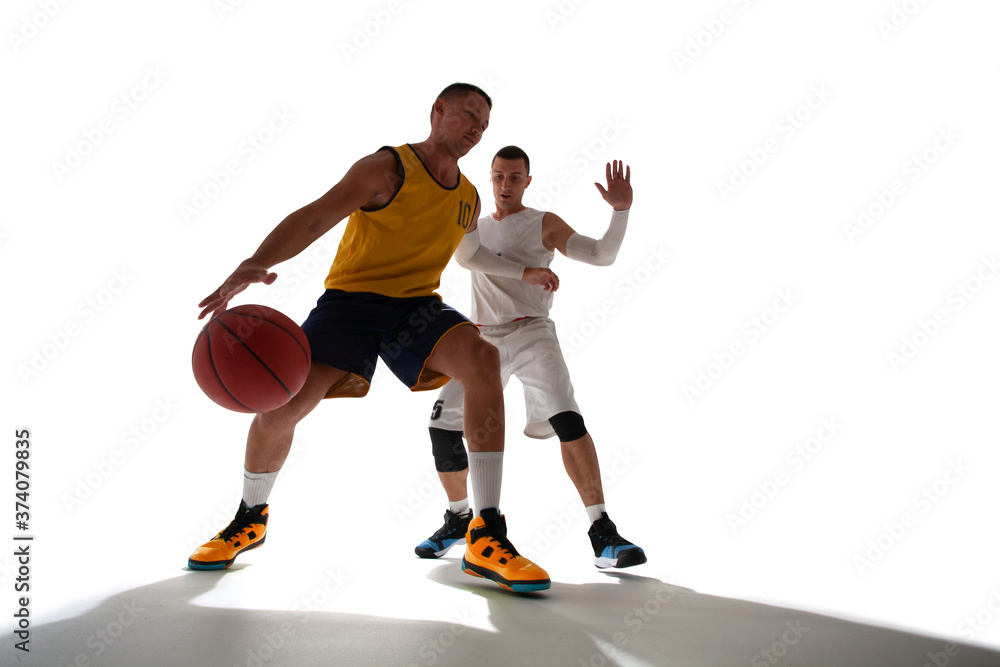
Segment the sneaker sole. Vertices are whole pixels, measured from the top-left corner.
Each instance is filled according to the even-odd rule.
[[[502,588],[509,591],[519,593],[534,592],[549,589],[551,585],[550,579],[538,580],[516,581],[512,581],[505,578],[493,570],[480,566],[469,563],[463,556],[462,565],[463,572],[474,576],[492,580]]]
[[[235,561],[236,557],[245,552],[259,547],[265,542],[266,534],[260,541],[243,548],[235,554],[231,559],[227,560],[206,562],[204,561],[196,561],[189,558],[188,563],[188,568],[195,570],[204,570],[209,571],[229,568]]]
[[[616,559],[601,557],[595,557],[594,561],[597,568],[623,568],[635,566],[648,562],[642,549],[637,548],[635,549],[629,549],[625,551]]]
[[[443,556],[456,544],[460,542],[464,542],[464,538],[462,539],[456,540],[451,544],[438,551],[431,548],[422,548],[418,546],[415,549],[415,553],[418,557],[428,559],[435,559]]]

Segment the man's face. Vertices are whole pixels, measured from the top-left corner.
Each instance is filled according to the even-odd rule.
[[[490,110],[484,98],[476,92],[469,92],[464,98],[460,98],[450,101],[439,98],[438,102],[443,104],[443,114],[439,126],[442,132],[442,137],[447,144],[453,148],[453,153],[458,157],[464,156],[476,145],[480,142],[482,136],[489,124]]]
[[[514,211],[521,208],[523,194],[531,179],[527,172],[524,160],[520,158],[512,159],[497,157],[493,162],[491,169],[491,178],[496,205],[498,211]]]

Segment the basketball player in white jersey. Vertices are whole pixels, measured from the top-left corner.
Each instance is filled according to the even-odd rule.
[[[606,511],[595,443],[585,427],[549,312],[558,280],[546,285],[530,284],[521,277],[533,267],[549,267],[556,250],[572,260],[605,267],[614,261],[622,242],[633,197],[629,168],[617,161],[606,168],[607,188],[595,183],[603,198],[613,209],[610,226],[600,240],[580,235],[556,214],[524,207],[521,197],[531,181],[528,155],[515,145],[502,148],[493,159],[491,177],[497,212],[480,218],[476,229],[454,255],[461,265],[472,270],[472,318],[485,338],[500,349],[501,377],[504,388],[512,374],[523,383],[528,424],[523,431],[528,437],[541,439],[558,436],[565,468],[578,491],[592,525],[589,530],[596,567],[628,567],[646,562],[643,550],[621,537]],[[468,463],[463,439],[463,388],[452,381],[443,387],[433,408],[429,428],[436,468],[449,500],[444,526],[414,549],[421,558],[439,558],[453,545],[465,538],[471,514],[467,491]]]

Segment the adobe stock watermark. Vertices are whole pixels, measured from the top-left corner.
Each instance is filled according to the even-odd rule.
[[[220,21],[224,21],[231,14],[245,5],[247,0],[213,0],[212,5],[213,10]]]
[[[957,626],[956,633],[971,643],[992,624],[1000,613],[1000,590],[994,588],[989,591],[990,596],[987,602],[973,613],[965,617]],[[956,642],[945,642],[939,651],[931,651],[926,654],[927,660],[922,667],[947,667],[961,652],[961,648]]]
[[[689,35],[683,48],[675,49],[672,53],[673,60],[678,72],[683,74],[686,67],[691,66],[711,48],[737,19],[741,13],[749,9],[751,5],[751,0],[732,0],[730,4],[735,5],[737,10],[725,7],[709,18],[702,21],[701,26]]]
[[[917,183],[938,160],[952,148],[961,136],[949,125],[937,129],[935,137],[929,144],[904,160],[900,168],[900,175],[892,180],[884,189],[876,188],[867,202],[857,207],[855,221],[843,224],[843,230],[849,243],[853,245],[892,209],[899,200],[909,192],[907,185]]]
[[[578,352],[616,315],[620,312],[624,304],[628,302],[651,281],[657,273],[667,265],[673,255],[663,247],[651,247],[646,258],[631,268],[612,284],[612,294],[585,311],[583,320],[572,326],[562,346],[567,357]]]
[[[234,181],[243,172],[244,168],[255,160],[261,153],[269,148],[281,133],[287,130],[296,116],[284,106],[272,108],[271,115],[259,129],[248,135],[237,145],[236,154],[225,160],[219,169],[210,169],[201,186],[196,186],[193,190],[191,200],[178,204],[178,211],[183,222],[188,223],[205,211]]]
[[[956,632],[966,640],[972,641],[994,623],[1000,614],[1000,590],[994,588],[989,591],[989,599],[977,610],[963,619],[956,628]]]
[[[339,593],[352,578],[339,566],[326,568],[324,572],[325,579],[310,592],[300,597],[291,607],[294,621],[285,621],[276,625],[273,630],[261,634],[251,647],[246,649],[246,657],[242,664],[246,667],[260,667],[278,656],[280,651],[292,642],[292,639],[305,623],[309,621],[313,612],[323,609],[333,597]],[[234,663],[234,667],[240,667],[238,663]]]
[[[785,631],[768,647],[763,649],[753,656],[750,661],[751,667],[766,667],[778,664],[780,660],[785,664],[795,664],[783,660],[791,651],[792,647],[796,646],[805,636],[809,629],[799,618],[794,621],[785,621]]]
[[[928,0],[905,0],[893,4],[887,17],[881,18],[875,23],[884,41],[888,42],[897,33],[910,22],[911,19],[927,4]]]
[[[762,309],[760,313],[747,319],[739,328],[741,336],[735,339],[720,352],[713,353],[712,360],[697,370],[694,380],[681,386],[681,390],[690,405],[694,405],[697,400],[701,398],[734,367],[736,361],[740,358],[769,331],[773,329],[774,325],[788,313],[800,297],[793,294],[790,289],[779,289],[770,304]]]
[[[205,542],[231,523],[238,510],[241,497],[236,495],[237,500],[224,503],[217,506],[214,515],[210,518],[204,518],[202,525],[202,532],[198,534],[189,534],[186,540],[187,550],[192,550]],[[284,462],[282,468],[282,473],[278,478],[275,488],[279,490],[283,482],[279,481],[287,476],[291,464],[299,458],[306,449],[306,445],[302,444],[300,440],[294,440],[291,450]],[[233,476],[233,480],[239,485],[238,477]],[[241,485],[233,488],[242,491]]]
[[[6,584],[15,580],[15,578],[18,573],[18,564],[9,554],[0,555],[0,587],[6,588]]]
[[[404,498],[395,502],[393,508],[401,525],[418,512],[431,499],[439,495],[442,488],[437,472],[424,472],[424,480],[418,484],[409,488],[405,493],[401,494]],[[487,417],[483,424],[473,432],[478,440],[485,440],[492,434],[502,430],[506,422],[503,414],[490,408],[487,413]],[[441,414],[443,401],[436,401],[432,411],[431,420],[437,419]],[[390,346],[398,345],[398,342],[391,342]]]
[[[756,483],[756,490],[740,498],[737,509],[726,514],[726,521],[734,534],[749,524],[780,492],[792,479],[796,473],[800,472],[831,443],[844,427],[836,416],[822,418],[820,425],[812,436],[788,450],[784,457],[784,464],[776,469],[763,480]]]
[[[471,289],[471,283],[467,278],[461,280],[451,276],[443,276],[437,291],[442,300],[447,304],[451,305],[463,302],[469,296]]]
[[[97,122],[81,131],[82,138],[70,142],[64,149],[64,156],[59,160],[53,160],[51,164],[53,173],[58,183],[62,183],[66,177],[70,175],[85,163],[110,136],[150,98],[151,94],[162,86],[168,75],[159,65],[150,65],[145,68],[140,80],[115,97],[110,104],[108,112]]]
[[[579,175],[584,173],[596,162],[608,162],[601,157],[620,139],[629,125],[618,116],[604,119],[603,125],[596,135],[588,141],[580,143],[569,157],[569,163],[576,171],[566,168],[559,169],[554,180],[546,181],[533,180],[534,185],[526,191],[525,195],[531,202],[532,206],[541,210],[548,210],[553,202],[575,182]]]
[[[296,292],[304,285],[316,290],[322,290],[323,281],[331,266],[340,242],[336,235],[326,234],[309,246],[309,248],[284,264],[274,267],[279,279],[267,291],[267,301],[262,305],[269,305],[279,309],[291,294]],[[469,281],[442,275],[437,292],[445,303],[452,305],[468,295],[470,288]]]
[[[60,13],[63,7],[68,4],[70,0],[36,0],[39,9],[21,17],[17,31],[12,30],[7,33],[8,40],[14,54],[19,53],[21,49],[38,36]]]
[[[204,519],[202,526],[202,533],[189,535],[186,541],[188,550],[192,550],[204,543],[210,539],[231,523],[239,508],[239,501],[232,501],[218,506],[215,514],[209,519]]]
[[[607,667],[616,663],[610,661],[616,660],[621,652],[633,638],[646,628],[650,626],[661,611],[670,604],[676,594],[676,590],[666,584],[662,584],[655,592],[641,604],[637,605],[624,616],[621,627],[613,632],[607,642],[595,637],[594,640],[599,650],[586,658],[580,658],[577,664],[581,667]]]
[[[411,487],[406,491],[402,500],[398,500],[393,505],[393,509],[401,525],[416,514],[430,500],[440,495],[442,487],[436,472],[426,472],[423,481]]]
[[[420,659],[420,663],[409,663],[409,667],[418,667],[422,665],[430,666],[436,664],[450,648],[452,648],[473,624],[473,619],[468,610],[462,610],[451,615],[454,620],[449,626],[423,643],[417,650],[417,655]]]
[[[491,98],[495,98],[497,92],[503,87],[503,83],[497,79],[495,75],[491,73],[486,73],[478,76],[473,80],[469,82],[476,85],[489,95]]]
[[[154,406],[146,416],[121,433],[119,439],[120,447],[115,448],[105,457],[91,464],[92,470],[76,478],[72,493],[65,492],[60,496],[66,511],[71,515],[77,510],[122,467],[131,456],[148,443],[162,426],[172,418],[179,407],[171,397],[155,399]]]
[[[915,526],[947,497],[956,485],[964,479],[971,469],[959,460],[951,460],[942,474],[930,483],[925,485],[911,497],[910,506],[892,519],[883,523],[879,534],[868,541],[864,549],[853,558],[853,563],[859,574],[863,576],[869,570],[884,559],[905,537]]]
[[[359,56],[376,40],[380,37],[406,8],[415,4],[414,0],[389,0],[383,7],[371,11],[365,22],[354,27],[351,38],[340,42],[339,49],[348,64],[354,59]]]
[[[332,263],[339,245],[340,239],[333,235],[325,234],[307,249],[288,262],[274,269],[279,277],[267,292],[270,305],[277,308],[285,302],[288,295],[308,283],[317,290],[321,289],[323,284],[322,277],[326,276]]]
[[[566,511],[562,512],[550,513],[548,521],[545,526],[534,531],[534,539],[532,546],[537,554],[542,554],[546,552],[556,544],[575,526],[581,527],[581,533],[585,533],[590,525],[589,518],[582,500],[576,499],[570,503]],[[606,491],[614,487],[617,482],[626,477],[640,460],[627,449],[615,451],[615,455],[610,464],[601,466],[601,475],[602,489]]]
[[[121,610],[114,614],[111,619],[89,635],[85,641],[85,645],[88,650],[78,653],[70,664],[76,667],[90,667],[99,663],[91,661],[100,657],[110,648],[120,641],[126,632],[146,609],[138,606],[135,600],[127,602],[121,601]]]
[[[791,141],[820,110],[825,107],[833,96],[833,92],[829,90],[825,84],[812,85],[804,101],[786,112],[775,121],[773,127],[777,135],[769,137],[758,146],[746,149],[745,153],[746,157],[732,167],[727,179],[717,179],[715,186],[723,202],[727,201],[750,181],[787,143]]]
[[[558,3],[551,6],[544,11],[544,16],[551,30],[554,31],[571,18],[579,8],[588,2],[588,0],[560,0]]]
[[[26,386],[41,375],[94,321],[111,306],[134,280],[127,268],[112,271],[112,277],[103,288],[79,302],[72,317],[62,326],[46,335],[46,341],[29,352],[27,361],[18,365],[16,371],[23,385]]]
[[[979,265],[971,275],[961,281],[948,291],[945,297],[945,304],[937,307],[929,317],[919,319],[908,334],[902,336],[899,347],[895,348],[887,353],[887,361],[894,372],[899,373],[900,369],[910,363],[942,332],[943,328],[952,322],[955,315],[963,310],[1000,272],[1000,264],[997,260],[997,256],[994,254],[989,257],[982,257]]]

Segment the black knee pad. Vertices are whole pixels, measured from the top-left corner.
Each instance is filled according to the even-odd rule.
[[[567,442],[576,440],[581,438],[588,433],[582,417],[579,413],[572,411],[567,411],[555,415],[548,420],[561,442]]]
[[[463,432],[430,427],[429,430],[436,470],[440,472],[454,472],[468,469],[468,459],[463,440]]]

